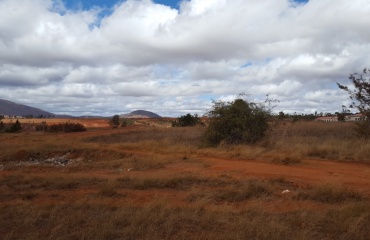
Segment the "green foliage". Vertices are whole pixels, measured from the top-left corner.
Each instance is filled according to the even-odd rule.
[[[35,130],[37,131],[41,131],[45,132],[48,131],[48,126],[46,122],[44,121],[40,123],[41,124],[36,125]]]
[[[347,92],[349,96],[352,101],[351,108],[357,108],[361,114],[365,115],[364,121],[357,123],[357,127],[356,130],[360,136],[367,138],[370,136],[370,78],[369,73],[370,75],[370,69],[365,68],[361,74],[357,73],[350,74],[349,78],[352,84],[353,84],[354,90],[353,90],[347,86],[342,85],[338,83],[337,84],[339,88]]]
[[[87,130],[85,126],[79,123],[73,123],[67,122],[63,124],[54,124],[49,127],[48,126],[48,131],[52,132],[56,132],[63,131],[66,133],[71,132],[82,132]]]
[[[262,139],[269,127],[268,120],[270,111],[266,108],[265,104],[249,102],[239,97],[232,102],[214,101],[213,103],[213,107],[207,114],[209,118],[209,124],[203,136],[206,144],[213,146],[218,144],[224,141],[229,144],[234,144],[245,143],[249,144],[254,143]]]
[[[286,119],[290,119],[294,122],[301,121],[312,121],[316,119],[317,117],[316,115],[312,114],[298,114],[296,113],[292,114],[284,113],[284,118]],[[276,117],[279,119],[283,119],[281,114],[279,113],[280,114]]]
[[[63,123],[54,124],[50,125],[50,126],[45,123],[47,122],[42,122],[42,123],[36,126],[36,131],[53,132],[63,132],[67,133],[72,132],[80,132],[87,131],[86,127],[82,124],[78,123],[73,123],[69,122]]]
[[[115,115],[110,119],[109,124],[111,126],[113,127],[111,128],[117,128],[120,124],[120,119],[119,115]]]
[[[176,121],[172,122],[172,126],[175,127],[179,127],[196,126],[199,122],[200,124],[200,119],[197,114],[193,115],[192,116],[189,112],[188,114],[182,116],[177,119]]]
[[[278,118],[280,119],[284,119],[285,117],[285,115],[283,111],[279,112]]]
[[[339,113],[337,114],[338,120],[339,121],[344,122],[345,120],[345,115],[346,117],[345,113]]]
[[[19,123],[18,118],[15,123],[11,124],[11,125],[7,130],[6,128],[5,132],[10,133],[15,133],[20,132],[22,128],[20,122]]]
[[[121,125],[121,127],[124,127],[134,125],[134,120],[125,118],[120,121]]]

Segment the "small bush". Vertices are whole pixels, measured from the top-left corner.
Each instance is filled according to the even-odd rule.
[[[196,113],[194,116],[189,113],[180,117],[175,121],[172,122],[172,126],[175,127],[180,127],[195,126],[200,123],[200,119]]]
[[[21,131],[22,129],[20,122],[19,123],[18,118],[15,123],[11,124],[11,125],[7,130],[6,128],[5,132],[10,133],[16,133]]]
[[[36,126],[36,131],[41,131],[54,132],[63,132],[67,133],[72,132],[80,132],[87,131],[86,127],[83,125],[79,123],[72,123],[70,122],[47,125],[46,122],[42,122],[42,123]]]
[[[121,127],[125,127],[129,126],[134,125],[134,120],[125,118],[124,118],[120,121],[121,123]]]
[[[43,122],[35,126],[35,130],[38,131],[45,131],[43,132],[48,131],[48,124],[47,126],[46,122]]]
[[[1,120],[0,122],[0,133],[4,128],[5,130],[5,125]]]
[[[245,143],[249,144],[254,143],[262,139],[269,127],[268,121],[269,113],[264,104],[260,104],[246,101],[240,98],[238,98],[231,102],[224,102],[220,101],[214,102],[214,106],[207,114],[209,118],[209,124],[203,136],[206,145],[214,146],[224,142],[230,144],[236,144]]]
[[[120,119],[119,115],[115,115],[108,121],[110,122],[108,122],[111,127],[113,128],[117,128],[120,124]]]

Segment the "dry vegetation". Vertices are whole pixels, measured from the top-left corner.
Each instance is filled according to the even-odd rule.
[[[316,122],[278,123],[263,141],[253,146],[239,145],[232,146],[223,144],[215,148],[203,148],[201,142],[202,127],[180,128],[166,128],[167,123],[143,121],[139,124],[122,129],[113,130],[104,126],[103,121],[94,123],[86,119],[88,131],[81,133],[54,133],[28,132],[16,134],[0,134],[0,239],[369,239],[370,229],[370,193],[368,186],[370,179],[370,144],[364,140],[357,138],[350,123],[324,123]],[[281,194],[284,189],[289,189],[291,193]]]

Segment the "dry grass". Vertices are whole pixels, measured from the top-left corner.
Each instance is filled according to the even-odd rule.
[[[118,178],[114,180],[87,178],[53,177],[49,175],[45,178],[16,175],[1,178],[1,191],[0,223],[3,228],[0,232],[1,239],[324,239],[367,239],[369,233],[368,224],[370,224],[370,204],[357,194],[349,193],[347,189],[327,185],[304,189],[298,194],[298,198],[310,199],[328,204],[335,204],[336,207],[321,211],[296,210],[279,214],[266,212],[262,209],[246,207],[230,211],[229,205],[245,202],[252,198],[268,202],[274,199],[285,199],[273,191],[277,188],[284,189],[287,185],[292,187],[291,183],[282,178],[263,180],[251,179],[242,181],[224,177],[214,179],[191,176],[156,179],[150,178]],[[144,191],[151,189],[164,189],[181,192],[187,189],[192,189],[185,197],[184,201],[197,202],[192,206],[174,206],[160,196],[156,196],[147,204],[132,206],[123,203],[132,193],[123,191],[125,189]],[[70,198],[62,193],[81,190],[87,186],[96,190],[77,198]],[[49,204],[46,195],[57,190],[58,194],[50,195]],[[326,196],[323,201],[318,195]],[[218,206],[212,210],[211,205]]]
[[[334,204],[349,201],[359,201],[363,200],[363,196],[358,192],[349,188],[334,184],[323,184],[321,185],[317,185],[310,188],[305,191],[300,191],[296,198],[301,199],[307,199],[320,202]]]
[[[370,148],[368,143],[353,134],[352,125],[347,123],[333,123],[299,122],[278,125],[261,143],[251,146],[239,145],[235,146],[221,145],[215,148],[201,148],[202,128],[159,128],[148,126],[114,130],[104,129],[72,134],[47,134],[34,132],[17,134],[0,134],[0,239],[369,239],[370,205],[367,192],[351,190],[347,185],[335,184],[296,184],[293,180],[282,177],[247,177],[231,171],[220,174],[209,174],[208,169],[213,166],[206,159],[226,158],[232,164],[236,161],[257,161],[272,162],[271,166],[291,168],[299,167],[306,158],[327,160],[368,162],[370,158]],[[64,166],[49,163],[50,158],[68,156],[69,164]],[[293,192],[289,195],[281,195],[286,188]],[[168,174],[167,167],[174,170]]]
[[[189,175],[190,176],[176,176],[168,178],[145,178],[137,179],[130,177],[118,178],[117,180],[119,188],[125,188],[141,190],[150,189],[169,189],[184,190],[193,187],[205,186],[212,187],[216,185],[224,185],[225,183],[224,181],[216,179],[207,179]]]
[[[208,211],[202,208],[183,208],[168,206],[165,202],[160,201],[141,207],[130,207],[126,206],[112,207],[107,204],[99,205],[84,200],[72,203],[49,206],[43,206],[35,205],[24,202],[14,205],[0,207],[1,215],[2,239],[270,239],[368,239],[370,218],[370,204],[348,204],[335,209],[318,213],[303,211],[290,212],[285,214],[276,214],[266,213],[258,209],[248,209],[236,212],[218,211]]]
[[[273,155],[280,154],[294,159],[305,158],[314,158],[334,160],[345,161],[356,161],[367,162],[370,158],[370,146],[366,140],[358,137],[355,133],[353,123],[343,122],[333,122],[329,123],[323,122],[298,122],[296,123],[289,123],[281,124],[274,129],[268,136],[262,144],[267,149],[273,153]]]

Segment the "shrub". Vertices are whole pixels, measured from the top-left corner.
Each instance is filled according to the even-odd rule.
[[[204,134],[204,140],[207,145],[216,145],[223,141],[229,144],[250,143],[254,143],[262,139],[269,127],[268,120],[269,116],[269,112],[264,104],[248,102],[240,97],[231,102],[213,101],[213,108],[206,114],[209,118],[209,124]]]
[[[47,126],[46,122],[43,122],[41,123],[37,125],[36,124],[35,130],[38,131],[48,131],[48,124]]]
[[[86,127],[83,125],[79,123],[72,123],[68,122],[64,123],[53,124],[49,126],[44,122],[37,126],[36,127],[36,131],[40,131],[57,132],[66,132],[64,133],[73,132],[80,132],[87,131]]]
[[[9,128],[5,130],[8,133],[13,133],[20,132],[22,128],[20,122],[19,123],[18,118],[15,123],[12,124]]]
[[[108,122],[111,127],[112,125],[112,128],[117,128],[120,124],[120,119],[119,115],[115,115],[108,121],[110,122]]]
[[[172,126],[175,127],[181,127],[194,126],[200,123],[200,119],[197,114],[193,115],[192,115],[189,113],[180,117],[175,121],[172,122]]]
[[[73,123],[67,122],[65,123],[60,123],[51,125],[48,127],[48,131],[51,132],[67,132],[65,133],[72,132],[82,132],[86,131],[86,127],[83,125],[79,123]]]
[[[134,120],[130,119],[127,119],[125,118],[120,121],[121,123],[121,127],[124,127],[134,125]]]
[[[1,120],[0,122],[0,133],[5,127],[5,126],[3,122]]]

